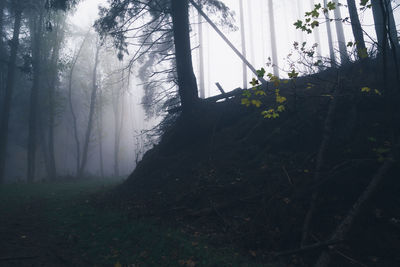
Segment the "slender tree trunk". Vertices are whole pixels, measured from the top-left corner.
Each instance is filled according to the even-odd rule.
[[[199,47],[199,61],[198,59],[199,65],[199,88],[200,98],[204,99],[205,97],[205,88],[204,69],[204,49],[203,30],[203,22],[202,17],[200,13],[199,12],[197,17],[198,21],[198,27]]]
[[[335,52],[333,46],[333,39],[332,35],[331,24],[330,19],[328,11],[326,14],[325,12],[326,23],[327,33],[329,49],[330,52],[331,66],[335,67],[337,65],[336,62]],[[327,0],[324,0],[324,8],[327,8]]]
[[[278,59],[277,54],[276,34],[275,31],[275,22],[273,6],[273,0],[268,0],[269,18],[270,29],[271,39],[272,58],[273,70],[274,76],[279,77]]]
[[[255,65],[255,55],[254,38],[253,19],[254,16],[253,15],[252,8],[254,4],[248,1],[247,2],[247,11],[249,30],[249,42],[250,46],[248,47],[250,54],[250,59],[252,64]]]
[[[322,56],[322,50],[321,45],[320,34],[319,27],[317,27],[313,29],[314,38],[316,43],[318,44],[317,48],[317,52],[318,56]],[[311,0],[311,8],[313,9],[315,4],[314,0]]]
[[[93,127],[93,120],[96,102],[97,88],[97,70],[99,59],[100,44],[97,44],[95,55],[95,59],[93,72],[92,79],[92,89],[90,103],[88,122],[85,136],[85,140],[83,146],[82,159],[79,170],[79,173],[78,177],[82,177],[84,173],[86,166],[89,147],[92,129]]]
[[[102,178],[104,178],[104,174],[103,147],[103,123],[102,119],[103,119],[102,115],[103,109],[102,95],[102,91],[103,90],[99,89],[98,94],[97,114],[96,118],[97,120],[98,139],[99,141],[99,158],[100,174]]]
[[[389,32],[390,37],[393,42],[394,50],[395,48],[398,52],[400,50],[400,46],[398,37],[396,23],[394,17],[392,5],[390,0],[385,0],[384,5],[385,3],[386,11],[385,9],[387,16],[388,16],[387,21]]]
[[[383,1],[381,0],[372,0],[371,2],[374,21],[375,30],[377,38],[378,50],[379,54],[380,54],[385,50],[387,51],[389,47],[388,42],[384,40],[388,38],[385,33],[386,24],[385,26],[385,20],[383,16],[384,10],[383,12],[382,7],[380,1]]]
[[[121,104],[120,97],[121,92],[125,89],[119,87],[119,90],[115,90],[115,92],[113,92],[113,103],[114,123],[115,126],[114,131],[114,176],[118,177],[119,175],[119,160],[120,140],[120,127],[121,119],[120,121],[121,116],[121,112],[120,108]],[[123,87],[123,85],[120,86]]]
[[[240,28],[241,38],[242,54],[245,58],[247,57],[246,50],[246,35],[244,19],[244,13],[243,0],[240,0],[239,4],[240,6]],[[242,66],[242,70],[243,80],[242,78],[243,84],[243,89],[247,88],[248,87],[247,80],[247,67],[245,63],[243,63]]]
[[[335,22],[337,37],[341,62],[341,64],[346,64],[349,60],[349,58],[347,52],[347,47],[345,39],[343,25],[340,7],[338,0],[334,0],[335,5],[336,3],[336,7],[334,10]]]
[[[46,133],[48,134],[48,132],[46,132],[46,125],[47,126],[45,122],[47,118],[44,118],[45,112],[44,113],[44,108],[41,108],[37,115],[38,127],[38,140],[43,159],[48,180],[52,179],[51,173],[52,173],[50,164],[49,155],[49,147],[47,141],[46,143],[46,138],[48,141],[48,135],[46,137]]]
[[[355,0],[347,0],[347,3],[351,21],[352,30],[355,40],[357,49],[357,53],[360,58],[360,55],[366,55],[366,47],[364,39],[363,30],[360,22],[356,5]]]
[[[41,46],[43,25],[43,15],[40,10],[39,18],[32,18],[31,35],[32,40],[33,72],[33,83],[30,96],[30,103],[29,124],[28,147],[27,178],[28,182],[33,182],[35,178],[36,151],[37,143],[37,124],[38,102],[39,89],[40,85],[41,65]]]
[[[0,129],[0,184],[4,182],[5,167],[6,155],[7,151],[8,139],[8,131],[10,114],[12,97],[15,79],[15,69],[17,54],[19,46],[19,37],[21,25],[22,9],[17,8],[15,12],[15,16],[13,33],[13,37],[11,41],[11,48],[10,57],[8,63],[8,71],[6,84],[5,91],[5,96],[3,102],[1,116],[2,114]]]
[[[79,58],[83,47],[85,43],[88,36],[88,34],[87,33],[77,52],[72,61],[72,62],[69,74],[68,87],[68,102],[72,117],[74,137],[76,149],[76,175],[77,177],[79,173],[80,163],[80,144],[78,130],[77,121],[77,117],[74,110],[72,98],[72,87],[73,75],[74,69]]]
[[[5,6],[5,1],[0,1],[0,101],[2,100],[4,95],[3,88],[5,88],[6,72],[6,52],[3,41],[4,30],[3,27],[4,12]],[[1,112],[0,115],[1,117]]]
[[[4,21],[3,23],[4,17],[5,1],[0,1],[0,51],[3,51],[4,47],[3,46],[3,38],[2,40],[3,36],[3,27]]]
[[[48,137],[49,159],[50,174],[49,172],[50,179],[55,179],[57,175],[55,154],[54,149],[54,138],[55,116],[55,92],[58,85],[58,67],[59,53],[61,44],[63,37],[63,29],[62,25],[64,22],[62,18],[58,17],[57,28],[56,26],[55,32],[51,62],[52,69],[51,70],[51,78],[49,90],[49,114]]]
[[[171,0],[171,13],[173,25],[174,42],[175,46],[176,67],[177,73],[179,92],[180,97],[183,110],[185,112],[192,109],[198,100],[198,91],[196,79],[193,69],[191,49],[190,40],[189,27],[188,0]]]

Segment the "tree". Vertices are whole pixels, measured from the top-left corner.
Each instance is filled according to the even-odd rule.
[[[112,0],[110,8],[101,10],[101,18],[96,24],[99,31],[103,36],[107,34],[111,35],[114,39],[115,45],[121,52],[119,56],[123,58],[123,53],[128,51],[128,46],[127,35],[131,34],[134,27],[135,31],[140,33],[136,36],[129,36],[129,44],[134,40],[139,40],[138,48],[133,54],[130,60],[129,66],[141,58],[154,52],[161,58],[157,63],[164,62],[174,58],[174,63],[169,62],[170,65],[176,67],[174,72],[178,86],[178,92],[184,113],[195,105],[198,100],[198,90],[192,64],[192,60],[190,44],[188,10],[189,4],[189,0],[179,0],[147,1],[128,0],[124,1]],[[212,11],[220,11],[224,13],[224,22],[230,19],[229,9],[223,3],[218,0],[209,0],[204,2],[204,6]],[[146,19],[147,23],[143,23],[136,25],[134,21],[140,17]],[[171,72],[164,70],[163,73],[172,77]],[[172,42],[174,46],[169,45]]]
[[[49,119],[48,122],[48,140],[49,162],[49,178],[52,179],[56,178],[57,174],[56,167],[56,163],[54,147],[54,132],[56,111],[55,96],[58,85],[59,73],[59,63],[58,65],[60,51],[62,42],[64,38],[64,30],[65,16],[62,14],[57,14],[54,21],[54,27],[52,27],[51,35],[52,39],[52,51],[50,60],[49,64],[51,68],[49,73],[50,78],[48,92],[49,103],[48,114]]]
[[[82,177],[83,173],[84,174],[87,162],[89,147],[92,132],[94,116],[96,104],[97,90],[98,87],[97,82],[97,70],[99,62],[99,54],[101,46],[97,41],[94,63],[93,67],[92,80],[92,88],[90,100],[89,114],[88,119],[85,135],[85,137],[83,145],[82,158],[79,169],[78,176],[78,177]]]
[[[204,69],[204,49],[203,30],[203,20],[201,15],[198,11],[197,17],[198,29],[199,49],[198,57],[199,65],[199,88],[200,98],[205,98],[205,88]],[[201,7],[201,3],[200,1],[200,5]]]
[[[246,36],[245,32],[244,15],[244,11],[243,0],[240,0],[239,4],[240,10],[240,26],[241,40],[242,50],[242,54],[246,59]],[[243,80],[243,88],[247,88],[247,67],[245,63],[243,62],[242,66]]]
[[[40,80],[42,71],[41,66],[41,47],[43,36],[43,22],[44,16],[42,8],[38,6],[35,6],[39,13],[33,12],[30,15],[30,26],[31,44],[32,54],[33,76],[33,82],[31,91],[30,96],[30,107],[28,127],[29,127],[28,146],[27,159],[28,157],[27,166],[27,178],[28,182],[33,182],[35,178],[36,151],[37,143],[37,129],[38,99],[41,82]]]
[[[384,49],[389,50],[389,44],[388,37],[393,40],[395,49],[399,47],[399,44],[397,35],[396,24],[394,20],[393,11],[390,0],[372,0],[371,5],[373,14],[375,30],[377,38],[378,48],[378,52],[382,53]]]
[[[2,97],[2,92],[5,81],[5,75],[6,71],[5,66],[6,68],[6,62],[5,58],[6,56],[6,52],[3,41],[4,31],[4,26],[3,28],[4,22],[4,15],[5,5],[5,1],[0,1],[0,97]]]
[[[173,32],[175,48],[176,68],[178,81],[179,93],[182,105],[184,111],[192,109],[195,105],[198,99],[198,91],[196,79],[193,69],[191,49],[190,45],[189,24],[188,4],[188,0],[171,0],[171,12],[173,27]]]
[[[363,55],[367,55],[366,51],[366,47],[364,39],[363,31],[359,18],[356,5],[355,0],[347,0],[347,3],[351,22],[352,30],[354,37],[356,43],[357,53],[359,57],[363,57]]]
[[[274,76],[279,77],[279,70],[278,66],[277,49],[276,40],[275,25],[275,21],[273,9],[273,0],[268,0],[269,20],[271,40],[272,60],[273,68],[273,72]]]
[[[320,28],[316,27],[313,32],[315,41],[316,42],[318,46],[317,45],[317,50],[318,56],[322,56],[322,52],[321,45],[320,34],[319,29]],[[315,3],[314,4],[314,0],[309,0],[312,2],[310,2],[312,7],[314,7]]]
[[[99,158],[100,174],[103,179],[104,177],[104,169],[103,150],[103,115],[102,117],[103,109],[103,99],[102,101],[103,96],[101,88],[99,88],[98,92],[97,111],[96,109],[97,117],[96,115],[97,127],[98,136],[99,148]]]
[[[335,6],[334,13],[337,36],[339,48],[339,52],[341,61],[341,65],[347,63],[349,59],[348,56],[347,51],[347,47],[344,34],[342,19],[340,7],[341,6],[338,1],[339,0],[334,0]]]
[[[22,7],[16,2],[13,7],[14,13],[14,23],[13,36],[11,42],[11,49],[9,58],[8,63],[8,71],[6,85],[5,90],[5,94],[2,107],[0,131],[0,183],[4,182],[5,165],[7,149],[8,132],[11,104],[12,96],[14,85],[16,64],[17,54],[19,46],[19,37],[21,25],[22,13]]]
[[[89,31],[85,36],[81,44],[72,59],[69,71],[68,80],[68,100],[69,108],[71,113],[73,126],[74,137],[76,152],[76,174],[78,177],[81,159],[80,156],[80,143],[78,131],[77,117],[75,113],[75,110],[73,105],[72,96],[72,86],[74,70],[77,62],[81,54],[84,45],[89,35]]]
[[[334,50],[333,45],[333,39],[332,35],[331,24],[329,14],[328,12],[324,12],[326,21],[326,25],[328,41],[329,49],[330,52],[331,66],[336,66],[336,59]],[[324,0],[324,8],[327,9],[327,0]]]

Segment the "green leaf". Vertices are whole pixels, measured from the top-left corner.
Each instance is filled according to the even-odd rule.
[[[331,1],[327,3],[327,6],[328,10],[334,10],[336,8],[336,4],[333,2]]]
[[[260,68],[262,69],[255,71],[257,72],[257,76],[261,78],[264,77],[264,76],[266,72],[264,68]]]

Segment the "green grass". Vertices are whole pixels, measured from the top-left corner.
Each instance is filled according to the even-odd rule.
[[[2,212],[9,214],[32,201],[41,201],[41,209],[46,222],[50,226],[48,234],[51,241],[55,244],[62,242],[72,253],[92,266],[134,266],[186,266],[258,266],[246,257],[242,256],[229,246],[225,248],[213,248],[204,237],[186,234],[179,229],[174,229],[149,219],[129,219],[126,213],[117,209],[103,208],[92,204],[90,196],[94,193],[109,190],[118,183],[107,180],[91,180],[87,181],[32,184],[13,184],[0,187],[0,216]]]

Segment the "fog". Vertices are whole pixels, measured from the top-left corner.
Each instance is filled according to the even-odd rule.
[[[167,71],[171,66],[171,62],[164,62],[143,71],[145,78],[140,74],[143,67],[151,61],[148,57],[134,62],[130,61],[138,46],[133,42],[127,47],[122,60],[117,59],[119,52],[114,46],[112,36],[101,40],[93,26],[99,15],[98,6],[108,7],[107,0],[84,0],[68,12],[60,11],[44,11],[41,16],[52,28],[43,33],[50,40],[57,30],[63,31],[59,54],[56,90],[53,111],[45,104],[40,108],[44,114],[41,119],[37,139],[35,179],[44,179],[48,176],[47,172],[52,149],[48,150],[49,144],[54,142],[55,164],[58,176],[75,176],[79,171],[79,163],[87,153],[83,168],[86,175],[103,176],[125,176],[129,175],[145,152],[159,141],[157,126],[167,113],[165,101],[177,92],[172,80],[174,75]],[[220,93],[215,84],[219,82],[226,92],[242,86],[242,61],[202,18],[203,41],[199,44],[198,19],[198,12],[192,7],[190,11],[192,53],[194,70],[200,85],[199,72],[199,47],[203,47],[205,97],[216,95]],[[306,47],[310,48],[318,42],[317,56],[329,58],[329,51],[325,23],[322,19],[320,26],[313,34],[307,34],[295,28],[293,22],[304,18],[304,12],[311,10],[313,5],[324,1],[274,0],[274,11],[278,61],[273,63],[280,68],[280,78],[288,78],[286,73],[295,68],[305,75],[311,70],[303,67],[292,44],[306,42]],[[262,0],[244,1],[244,29],[240,29],[239,0],[224,0],[235,20],[233,28],[219,23],[218,14],[208,14],[238,50],[242,50],[241,33],[245,32],[246,58],[257,70],[263,67],[269,72],[273,72],[272,66],[267,64],[272,55],[268,11],[268,5]],[[26,93],[32,85],[32,67],[26,73],[18,72],[16,99],[23,95],[16,109],[11,112],[10,144],[7,149],[6,181],[25,180],[27,155],[26,150],[28,136],[27,132],[28,98]],[[360,12],[360,20],[364,28],[368,49],[373,51],[375,35],[371,10]],[[27,16],[23,22],[21,33],[21,45],[24,50],[29,49],[29,35],[31,18]],[[3,38],[12,38],[12,14],[6,10],[5,31]],[[50,41],[43,48],[43,64],[51,63],[51,55],[55,53]],[[91,129],[87,138],[89,117],[91,112],[91,92],[93,88],[93,78],[97,91],[97,100],[92,108]],[[43,66],[43,78],[39,85],[45,87],[49,85],[52,66]],[[19,65],[25,65],[34,60],[29,51],[21,51],[19,57]],[[350,23],[344,23],[344,29],[346,42],[353,41]],[[52,117],[51,112],[55,112],[55,119],[53,123],[54,133],[49,134],[44,126]],[[95,76],[93,76],[97,48],[99,48],[99,58]],[[342,18],[348,17],[347,7],[341,6]],[[396,1],[393,5],[396,19],[399,14]],[[338,42],[334,33],[333,45],[338,51]],[[250,80],[255,75],[248,71],[246,80]],[[38,94],[43,99],[47,97],[47,92],[43,92]],[[332,31],[335,32],[335,23],[332,23]],[[73,63],[74,67],[71,78],[71,67]],[[84,152],[86,141],[89,145]],[[158,74],[154,77],[150,70]],[[53,141],[49,141],[50,136],[54,136]]]

